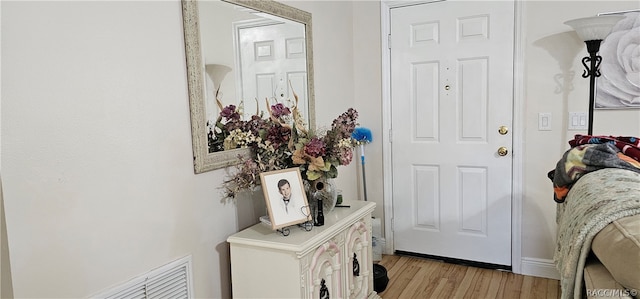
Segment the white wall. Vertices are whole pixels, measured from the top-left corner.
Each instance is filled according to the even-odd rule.
[[[222,178],[222,172],[195,176],[193,172],[180,3],[174,2],[3,2],[2,31],[3,44],[2,55],[2,160],[6,215],[15,297],[84,297],[188,254],[193,254],[196,296],[211,296],[221,293],[220,285],[228,280],[225,237],[236,230],[235,207],[218,203],[216,185]]]
[[[230,298],[227,236],[255,222],[259,213],[247,199],[238,205],[221,203],[219,186],[226,175],[222,170],[193,175],[190,128],[180,1],[110,1],[20,2],[2,1],[2,176],[14,295],[21,298],[86,297],[188,254],[193,255],[195,297]],[[314,14],[318,124],[328,124],[353,103],[353,81],[351,32],[342,30],[341,25],[351,26],[351,9],[349,3],[291,2]],[[347,199],[356,197],[355,165],[340,170],[339,181]]]
[[[382,143],[383,139],[382,124],[383,117],[382,113],[381,62],[382,57],[380,25],[380,3],[376,1],[354,1],[353,6],[353,38],[352,42],[354,49],[353,65],[356,72],[354,76],[354,95],[355,105],[361,113],[360,124],[372,131],[372,143],[365,145],[366,192],[369,201],[376,202],[377,206],[373,214],[374,217],[382,218],[384,213],[383,196],[383,190]],[[360,189],[362,191],[362,179],[358,180]],[[357,168],[359,174],[362,168]],[[358,150],[358,158],[360,153]]]

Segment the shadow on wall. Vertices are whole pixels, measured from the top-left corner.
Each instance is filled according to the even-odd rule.
[[[236,226],[236,231],[240,231],[259,222],[259,217],[267,214],[265,201],[261,189],[259,189],[253,193],[247,192],[243,192],[238,195],[233,202],[227,202],[224,204],[232,204],[236,206],[236,217],[237,221]],[[226,240],[218,244],[215,248],[218,253],[220,269],[220,278],[221,294],[222,298],[232,298],[231,289],[231,275],[230,252],[230,247]]]
[[[566,128],[568,125],[568,118],[563,116],[568,115],[568,103],[569,95],[574,89],[573,83],[576,77],[575,71],[572,68],[581,51],[583,52],[584,44],[575,31],[569,31],[551,35],[537,40],[532,45],[546,50],[556,61],[560,69],[560,73],[553,74],[553,78],[555,85],[554,94],[561,95],[562,105],[562,110],[560,112],[562,123],[560,128]],[[562,147],[560,152],[564,152],[566,149],[565,141],[568,140],[566,130],[562,130],[560,143]],[[579,73],[578,77],[582,78]]]
[[[221,288],[220,292],[221,294],[221,298],[232,298],[231,289],[231,274],[230,253],[230,249],[229,244],[225,241],[218,244],[214,249],[218,252],[220,269],[220,284]]]
[[[262,190],[263,189],[260,188],[252,193],[248,192],[243,192],[239,194],[233,203],[227,203],[236,205],[237,230],[238,232],[259,222],[259,217],[268,214]]]
[[[7,236],[5,216],[4,209],[4,204],[2,192],[2,184],[0,179],[0,206],[1,228],[1,238],[0,242],[1,246],[1,259],[0,263],[1,267],[0,278],[1,282],[0,289],[0,298],[13,298],[13,293],[11,271],[9,255],[8,240]]]

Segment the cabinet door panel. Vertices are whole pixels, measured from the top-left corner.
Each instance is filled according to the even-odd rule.
[[[309,268],[310,285],[307,289],[310,294],[307,294],[306,298],[343,298],[342,289],[342,257],[343,251],[339,245],[333,240],[331,240],[318,247],[314,253]]]
[[[367,298],[372,287],[371,283],[372,279],[372,271],[371,242],[371,238],[369,222],[363,219],[350,227],[347,232],[346,239],[346,257],[348,261],[348,268],[345,272],[347,277],[348,295],[349,298]]]

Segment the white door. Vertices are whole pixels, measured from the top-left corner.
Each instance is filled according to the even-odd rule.
[[[502,265],[511,265],[511,244],[512,134],[509,128],[512,122],[514,3],[510,1],[445,1],[391,9],[391,85],[392,121],[393,209],[394,249],[401,251]],[[499,147],[504,147],[508,152],[499,154]],[[499,133],[500,126],[506,127],[507,132]]]
[[[305,35],[304,26],[290,22],[272,22],[259,21],[255,22],[240,22],[236,24],[239,60],[241,70],[241,97],[244,102],[246,120],[256,113],[256,99],[259,108],[264,111],[265,107],[265,98],[269,99],[271,104],[281,102],[290,107],[294,104],[293,91],[299,96],[298,107],[304,118],[308,120],[308,107],[306,62]]]

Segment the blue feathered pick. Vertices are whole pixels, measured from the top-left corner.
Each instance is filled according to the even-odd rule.
[[[363,127],[357,127],[352,133],[352,138],[355,140],[358,145],[364,144],[372,142],[372,135],[371,130],[368,129]]]
[[[358,144],[360,148],[361,156],[362,174],[363,182],[364,200],[367,201],[366,179],[365,176],[365,158],[364,145],[368,143],[372,142],[372,134],[370,130],[366,128],[362,127],[357,127],[352,133],[352,138],[357,146]]]

